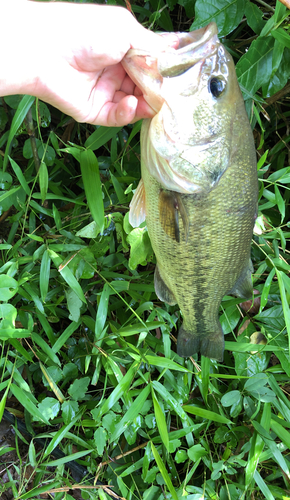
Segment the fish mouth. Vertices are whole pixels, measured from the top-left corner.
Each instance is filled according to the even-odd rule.
[[[207,26],[191,32],[185,33],[175,32],[178,38],[179,44],[176,49],[170,48],[165,52],[161,52],[157,54],[153,54],[141,49],[130,49],[127,53],[124,59],[124,67],[130,71],[130,67],[138,65],[140,70],[147,73],[151,72],[158,73],[162,77],[171,77],[180,75],[200,61],[212,55],[216,50],[217,39],[218,30],[215,22],[211,22]]]
[[[157,114],[160,110],[164,101],[162,94],[162,86],[164,78],[173,77],[180,75],[198,63],[202,64],[205,59],[216,53],[219,42],[217,35],[218,32],[216,23],[212,22],[205,27],[192,32],[184,33],[176,33],[179,41],[178,49],[168,48],[167,51],[154,53],[140,49],[130,49],[127,53],[122,61],[122,65],[132,80],[141,90],[146,101]]]
[[[177,49],[171,51],[163,52],[159,55],[157,67],[159,72],[162,77],[174,77],[183,73],[202,60],[213,55],[216,51],[218,39],[217,35],[218,32],[216,23],[212,22],[210,24],[203,28],[187,33],[176,33],[179,39],[179,45]]]

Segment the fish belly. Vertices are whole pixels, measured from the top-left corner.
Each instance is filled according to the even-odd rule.
[[[170,304],[178,303],[183,317],[183,324],[178,334],[177,351],[179,355],[187,357],[199,352],[208,357],[223,361],[224,337],[218,317],[219,306],[224,295],[230,293],[245,297],[251,297],[252,288],[251,276],[250,248],[257,201],[257,185],[255,168],[246,170],[242,164],[227,170],[215,188],[209,194],[179,194],[180,198],[188,218],[188,222],[186,226],[182,217],[178,218],[179,230],[179,241],[171,234],[165,231],[161,220],[159,199],[163,189],[162,185],[150,175],[146,168],[142,168],[142,175],[145,187],[146,205],[146,221],[150,238],[157,261],[155,276],[155,290],[160,299]]]

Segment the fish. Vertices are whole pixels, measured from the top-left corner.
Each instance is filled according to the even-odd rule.
[[[141,179],[130,204],[129,222],[135,228],[145,221],[156,258],[154,281],[156,295],[162,301],[170,305],[179,305],[183,320],[177,339],[177,354],[182,357],[188,357],[198,353],[209,358],[222,362],[224,355],[224,335],[219,319],[220,304],[225,295],[232,295],[246,299],[252,298],[252,278],[253,268],[250,252],[254,224],[257,216],[258,186],[255,145],[251,128],[238,82],[232,57],[220,41],[216,24],[212,21],[208,26],[188,33],[177,33],[178,46],[154,53],[149,51],[133,48],[128,51],[122,63],[129,76],[141,90],[146,101],[154,111],[155,117],[143,120],[141,131]]]

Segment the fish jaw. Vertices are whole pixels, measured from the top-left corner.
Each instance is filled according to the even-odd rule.
[[[123,66],[130,77],[141,90],[146,101],[157,114],[160,110],[164,101],[162,93],[164,78],[177,76],[193,66],[214,52],[217,39],[217,28],[216,24],[212,22],[207,27],[188,33],[176,33],[178,40],[178,45],[176,49],[170,47],[165,51],[157,52],[153,54],[141,49],[130,49],[127,53],[122,61]]]

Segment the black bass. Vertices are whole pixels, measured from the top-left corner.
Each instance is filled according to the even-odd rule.
[[[224,352],[224,338],[218,315],[220,304],[224,295],[231,294],[244,298],[252,298],[252,290],[250,250],[253,227],[257,212],[258,187],[255,148],[251,129],[237,80],[233,60],[218,39],[216,23],[210,23],[207,27],[188,33],[178,33],[179,48],[153,54],[134,49],[129,50],[123,63],[127,72],[142,91],[147,102],[156,112],[155,118],[143,120],[141,135],[141,162],[142,178],[135,193],[130,206],[130,224],[135,227],[145,220],[157,261],[154,280],[156,295],[163,301],[171,305],[178,304],[183,315],[183,323],[178,333],[177,352],[180,356],[187,357],[199,352],[205,356],[222,361]]]

